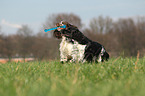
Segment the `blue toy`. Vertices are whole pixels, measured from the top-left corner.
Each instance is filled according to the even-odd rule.
[[[43,30],[45,31],[45,32],[53,30],[60,28],[66,28],[66,25],[61,26],[48,29]]]

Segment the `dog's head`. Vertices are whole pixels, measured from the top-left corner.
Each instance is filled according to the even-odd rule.
[[[68,30],[66,29],[72,26],[75,27],[75,26],[68,23],[69,22],[61,21],[60,23],[56,23],[56,27],[57,27],[61,26],[66,25],[66,28],[59,28],[55,30],[53,34],[54,36],[55,37],[59,39],[63,38],[62,37],[61,32],[60,31],[64,29]]]
[[[61,21],[61,22],[56,24],[57,27],[61,26],[66,25],[66,28],[58,28],[59,31],[63,29],[66,29],[71,26],[74,26],[69,23],[65,21]]]

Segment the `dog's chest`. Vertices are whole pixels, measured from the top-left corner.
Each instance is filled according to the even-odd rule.
[[[66,54],[64,55],[69,55],[75,58],[75,60],[80,61],[82,61],[84,56],[84,53],[86,45],[82,45],[80,44],[76,41],[71,41],[70,43],[70,41],[65,38],[67,37],[62,37],[62,40],[60,44],[60,51],[63,55]]]
[[[60,44],[60,51],[67,53],[71,53],[71,52],[73,48],[73,44],[67,41],[66,39],[67,38],[63,36],[62,39],[61,43]]]

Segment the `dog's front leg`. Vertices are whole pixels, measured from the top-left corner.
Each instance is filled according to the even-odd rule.
[[[65,62],[67,61],[67,56],[61,52],[60,53],[60,62],[64,63]]]
[[[67,56],[65,46],[66,48],[65,37],[63,37],[62,42],[60,44],[60,50],[59,48],[60,52],[60,61],[62,62],[66,62],[67,60]]]
[[[72,51],[71,56],[72,54],[72,58],[71,62],[76,62],[78,59],[78,50],[79,52],[77,45],[78,47],[78,43],[74,41],[73,48],[72,46]]]
[[[85,62],[85,60],[83,60],[84,56],[85,49],[86,45],[82,45],[78,44],[77,48],[78,46],[78,62]]]

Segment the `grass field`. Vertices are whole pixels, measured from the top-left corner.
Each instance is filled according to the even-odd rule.
[[[12,63],[0,64],[0,96],[145,96],[145,58],[135,59],[137,58],[124,58],[118,57],[120,58],[113,58],[111,59],[107,62],[95,64],[82,64],[78,63],[78,64],[71,63],[61,64],[57,61],[30,62],[24,63]]]

